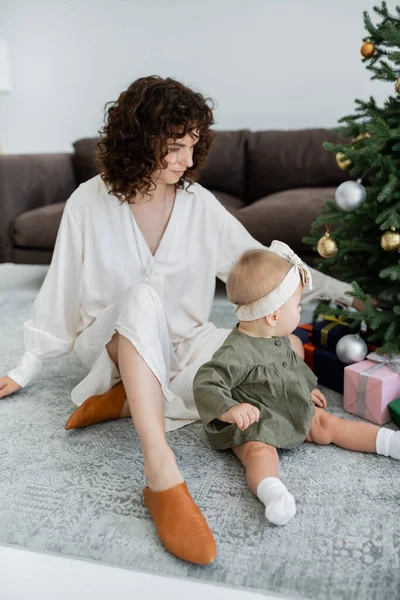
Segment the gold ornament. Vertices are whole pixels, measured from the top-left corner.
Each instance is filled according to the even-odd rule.
[[[340,152],[339,151],[336,155],[336,161],[339,168],[343,170],[347,170],[350,166],[351,162],[344,153]]]
[[[396,82],[395,84],[395,88],[397,93],[400,93],[400,77],[399,77]]]
[[[325,235],[318,241],[317,250],[320,256],[324,258],[331,258],[335,256],[338,251],[338,247],[336,241],[330,237],[330,227],[327,225]]]
[[[357,142],[367,138],[369,138],[371,137],[369,133],[367,132],[359,134],[356,138],[353,138],[352,142]]]
[[[375,45],[369,40],[371,39],[367,39],[365,43],[361,47],[360,51],[363,57],[367,58],[371,58],[373,55],[375,51]]]
[[[392,252],[400,249],[400,232],[396,231],[395,227],[391,227],[389,231],[387,231],[382,235],[381,240],[381,245],[383,249],[387,252]]]

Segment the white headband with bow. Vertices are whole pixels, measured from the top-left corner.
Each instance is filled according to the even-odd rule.
[[[312,288],[312,279],[311,274],[308,268],[303,262],[291,249],[288,245],[275,239],[270,246],[269,250],[280,256],[292,265],[292,267],[278,287],[273,290],[267,295],[251,303],[244,305],[234,305],[234,310],[239,320],[244,321],[251,321],[268,315],[272,313],[282,306],[296,291],[301,282],[311,290]]]

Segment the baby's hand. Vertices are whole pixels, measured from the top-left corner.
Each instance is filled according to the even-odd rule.
[[[233,407],[218,417],[218,419],[224,422],[231,423],[236,423],[239,428],[243,431],[245,430],[252,424],[259,421],[260,416],[260,412],[258,408],[252,405],[247,403],[243,403]]]
[[[315,405],[324,408],[326,408],[327,404],[326,398],[325,397],[319,389],[316,388],[311,391],[311,397]]]

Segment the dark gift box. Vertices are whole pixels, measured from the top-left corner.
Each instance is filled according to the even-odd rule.
[[[342,394],[344,390],[344,370],[347,365],[340,361],[337,356],[335,351],[317,347],[310,342],[304,345],[305,355],[305,361],[318,378],[318,384],[323,385]],[[375,351],[377,348],[371,345],[368,345],[369,352]]]
[[[351,332],[349,324],[339,319],[333,318],[325,318],[324,320],[318,321],[313,325],[311,333],[311,342],[316,346],[326,348],[335,351],[338,342],[343,337]]]
[[[306,324],[302,325],[299,325],[293,332],[293,334],[300,338],[303,343],[303,345],[309,342],[312,329],[312,325]]]
[[[318,378],[318,383],[340,393],[344,392],[344,370],[347,365],[341,362],[336,355],[336,351],[329,349],[317,346],[312,342],[312,338],[315,328],[318,323],[311,325],[307,324],[299,326],[293,333],[299,337],[303,342],[305,354],[305,361]],[[368,352],[376,351],[376,347],[368,344]],[[346,331],[345,336],[350,332]]]
[[[297,335],[303,342],[305,354],[305,361],[318,378],[318,383],[336,391],[343,393],[344,381],[344,369],[346,365],[339,360],[334,351],[318,347],[313,344],[310,339],[313,333],[314,326],[308,324],[301,325],[294,330],[293,334]]]
[[[389,412],[393,422],[399,427],[400,427],[400,398],[399,398],[395,400],[394,400],[388,404],[388,406]]]
[[[323,348],[315,347],[313,354],[313,360],[314,372],[318,379],[318,384],[323,385],[331,389],[340,393],[343,393],[344,387],[344,370],[346,365],[338,359],[335,351]]]

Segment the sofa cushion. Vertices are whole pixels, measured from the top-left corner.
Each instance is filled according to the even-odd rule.
[[[97,144],[101,138],[86,138],[78,140],[73,143],[74,152],[72,158],[75,174],[78,185],[90,179],[99,173],[95,165],[96,154],[98,150]]]
[[[236,214],[238,210],[239,210],[247,205],[244,202],[235,196],[214,190],[210,190],[227,210],[232,214]]]
[[[200,175],[199,183],[207,188],[233,195],[243,200],[245,199],[245,159],[247,147],[247,139],[249,132],[246,130],[238,131],[215,131],[216,136],[213,144],[209,152],[207,162]]]
[[[251,132],[248,137],[248,175],[247,202],[253,202],[262,196],[284,190],[306,187],[337,186],[348,178],[347,172],[338,168],[334,154],[324,149],[322,145],[324,141],[338,141],[343,139],[330,129],[307,129],[305,130]]]
[[[14,245],[22,248],[53,249],[61,220],[62,215],[66,202],[61,202],[38,208],[25,212],[20,215],[14,220],[11,233]]]
[[[37,249],[25,248],[13,247],[12,258],[14,263],[21,264],[44,265],[49,265],[51,262],[53,254],[53,249]]]
[[[336,188],[301,188],[276,193],[260,199],[252,204],[238,211],[235,215],[257,240],[264,244],[269,246],[274,239],[280,240],[286,243],[298,254],[311,253],[311,247],[302,242],[302,238],[310,234],[311,225],[328,200],[333,199]]]

